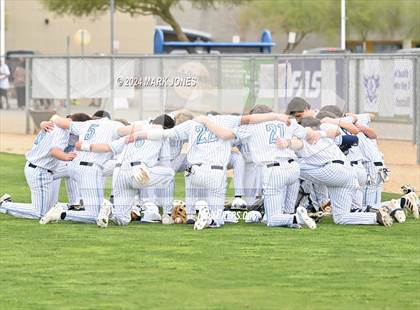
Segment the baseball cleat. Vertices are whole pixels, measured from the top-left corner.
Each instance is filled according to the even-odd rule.
[[[96,221],[98,227],[105,228],[108,226],[109,222],[109,218],[112,212],[112,205],[109,201],[104,199],[104,201],[102,205],[97,218]]]
[[[195,224],[196,220],[196,215],[188,214],[187,213],[187,217],[186,224],[190,224],[191,225]]]
[[[246,211],[247,209],[247,205],[246,201],[239,197],[237,197],[232,201],[230,210],[235,211]]]
[[[243,217],[245,223],[258,223],[260,222],[262,218],[262,214],[258,211],[250,211],[248,212],[244,212]]]
[[[288,225],[289,228],[294,229],[302,229],[303,227],[299,224],[293,223],[295,224],[292,224]]]
[[[316,229],[317,226],[315,221],[311,218],[309,216],[306,209],[303,207],[301,206],[296,209],[296,217],[298,224],[303,225],[309,228],[310,229]]]
[[[201,230],[209,226],[209,225],[212,221],[211,222],[210,212],[207,203],[204,201],[198,201],[196,204],[196,208],[198,212],[197,218],[194,224],[194,230]]]
[[[216,221],[212,220],[211,219],[211,223],[208,224],[208,227],[211,228],[219,228],[223,225],[218,224]]]
[[[162,218],[159,212],[159,209],[157,205],[152,202],[147,202],[142,205],[143,212],[142,213],[142,217],[140,221],[143,223],[156,223],[161,222]]]
[[[171,215],[167,214],[164,214],[162,217],[162,224],[167,225],[169,225],[174,224],[174,220],[172,219]]]
[[[413,214],[413,216],[415,219],[419,219],[419,199],[417,195],[414,191],[412,191],[407,194],[401,197],[401,199],[404,199],[403,202],[404,203],[403,208],[407,210],[408,212]]]
[[[400,206],[399,204],[399,200],[394,199],[393,198],[387,206],[384,206],[392,218],[396,220],[399,223],[404,223],[406,220],[406,215],[404,211]]]
[[[40,219],[39,223],[43,225],[47,224],[51,222],[58,222],[61,218],[61,214],[63,213],[63,209],[61,205],[57,203]]]
[[[4,195],[0,197],[0,205],[4,202],[11,202],[12,200],[10,195],[8,194],[4,194]]]
[[[411,192],[416,192],[415,188],[411,185],[410,184],[406,184],[406,185],[401,186],[401,191],[402,189],[403,194],[407,194]]]
[[[389,227],[393,225],[393,221],[386,208],[384,207],[382,207],[377,210],[377,222],[382,225],[386,227]]]

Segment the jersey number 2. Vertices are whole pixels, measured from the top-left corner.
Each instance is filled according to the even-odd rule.
[[[196,132],[198,133],[196,142],[197,146],[198,144],[202,144],[214,142],[218,140],[217,136],[216,136],[211,132],[210,132],[208,128],[203,126],[197,126],[196,128]]]
[[[266,131],[270,133],[269,140],[269,144],[275,144],[277,138],[285,136],[284,135],[284,129],[282,125],[280,124],[267,124],[266,127]]]

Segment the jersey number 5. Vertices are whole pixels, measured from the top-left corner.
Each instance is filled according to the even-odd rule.
[[[100,126],[97,124],[91,124],[86,133],[84,137],[84,140],[87,141],[91,139],[92,139],[95,134],[95,128]]]

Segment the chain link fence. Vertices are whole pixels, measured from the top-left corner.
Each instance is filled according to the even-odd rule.
[[[9,60],[9,87],[1,96],[2,108],[22,109],[27,116],[26,127],[27,133],[42,120],[49,117],[52,113],[69,114],[76,112],[85,112],[90,114],[99,109],[109,110],[114,118],[123,118],[129,121],[148,118],[161,113],[183,108],[199,113],[213,111],[224,113],[244,113],[255,104],[265,104],[282,113],[292,97],[299,96],[305,98],[316,110],[325,105],[337,105],[345,111],[357,113],[371,112],[376,114],[375,126],[381,138],[420,141],[419,121],[420,117],[420,60],[418,54],[318,55],[209,55],[119,56],[88,56],[84,57],[48,56],[35,56]],[[417,159],[420,164],[420,151],[417,147]]]

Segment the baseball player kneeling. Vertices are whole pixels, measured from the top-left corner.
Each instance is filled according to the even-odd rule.
[[[131,137],[122,138],[109,144],[91,144],[89,147],[90,151],[99,153],[108,152],[115,154],[123,154],[119,157],[113,173],[113,183],[114,205],[106,203],[102,205],[96,221],[97,225],[104,228],[107,227],[110,219],[117,225],[128,225],[131,221],[131,207],[137,193],[140,188],[163,186],[168,186],[174,175],[174,171],[170,166],[170,146],[167,139],[161,140],[142,140]],[[175,126],[173,121],[168,115],[161,115],[154,120],[152,125],[143,125],[142,129],[163,128],[167,129]],[[82,149],[86,148],[82,145],[76,145]],[[169,196],[165,203],[170,204]]]
[[[301,169],[301,178],[316,183],[320,183],[326,185],[331,199],[333,220],[337,224],[381,224],[385,226],[391,226],[393,222],[392,219],[385,208],[379,208],[377,213],[350,213],[352,198],[356,194],[357,182],[357,177],[346,157],[336,145],[332,137],[328,137],[326,132],[323,138],[313,145],[304,140],[296,141],[292,144],[287,144],[293,146],[297,153]],[[306,127],[319,128],[320,121],[312,117],[302,118],[301,124]]]

